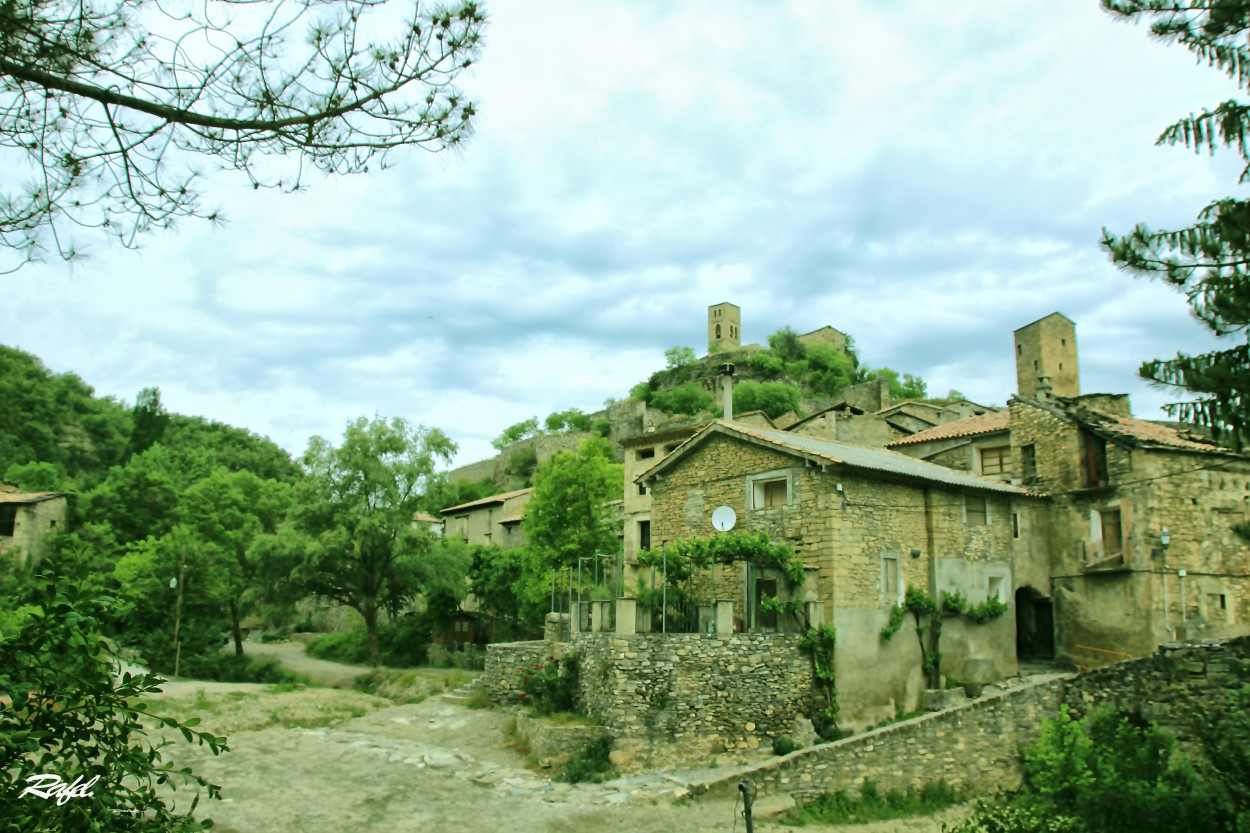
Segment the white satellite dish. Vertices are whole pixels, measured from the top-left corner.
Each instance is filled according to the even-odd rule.
[[[733,528],[736,522],[736,513],[732,508],[726,505],[722,505],[713,511],[711,518],[713,527],[719,531],[727,531]]]

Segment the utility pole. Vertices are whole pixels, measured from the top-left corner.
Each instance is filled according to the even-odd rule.
[[[171,579],[171,586],[177,589],[174,635],[175,659],[174,678],[178,678],[180,667],[180,622],[183,598],[185,571],[185,543],[180,547],[179,568],[179,576],[175,579]]]

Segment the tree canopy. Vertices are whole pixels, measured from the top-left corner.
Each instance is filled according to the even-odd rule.
[[[13,257],[0,270],[19,268],[50,245],[63,257],[73,256],[73,227],[99,227],[130,247],[145,233],[189,216],[218,217],[201,203],[198,177],[206,162],[245,173],[254,187],[300,188],[309,168],[335,173],[356,173],[387,162],[388,151],[410,144],[438,151],[466,138],[476,109],[454,85],[458,74],[477,60],[485,17],[478,3],[463,0],[450,7],[412,5],[410,17],[400,20],[384,1],[362,0],[181,4],[170,8],[153,0],[13,0],[0,4],[0,147],[8,170],[25,169],[29,178],[0,192],[0,243]]]
[[[1126,235],[1115,235],[1104,229],[1102,244],[1116,264],[1134,275],[1161,279],[1185,295],[1196,318],[1217,336],[1238,336],[1239,343],[1225,349],[1143,362],[1139,374],[1157,386],[1188,392],[1194,399],[1165,406],[1173,416],[1209,427],[1218,439],[1238,449],[1244,446],[1250,426],[1250,260],[1250,201],[1225,197],[1211,203],[1200,212],[1193,225],[1175,230],[1155,230],[1142,223]],[[1225,73],[1244,89],[1250,81],[1250,8],[1241,0],[1214,0],[1202,3],[1182,3],[1171,0],[1103,0],[1104,9],[1129,20],[1148,19],[1153,36],[1165,42],[1182,45],[1211,67]],[[1250,105],[1232,99],[1173,123],[1159,136],[1158,144],[1181,144],[1197,152],[1212,152],[1221,146],[1234,150],[1246,163],[1240,182],[1250,182]]]
[[[613,462],[611,447],[603,438],[593,437],[582,442],[577,452],[560,451],[537,470],[531,498],[525,509],[524,528],[527,541],[544,554],[549,565],[556,567],[575,567],[579,557],[616,553],[620,546],[617,532],[619,525],[614,521],[609,501],[619,497],[623,476],[622,465]]]

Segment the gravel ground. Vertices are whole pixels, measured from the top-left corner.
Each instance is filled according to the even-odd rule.
[[[439,695],[407,706],[350,691],[322,688],[289,691],[254,685],[179,681],[165,686],[162,705],[181,717],[200,716],[202,730],[227,734],[231,751],[219,757],[178,740],[167,754],[178,766],[186,765],[223,788],[223,801],[202,802],[196,816],[212,816],[220,833],[343,833],[401,833],[529,831],[636,831],[640,833],[706,833],[746,829],[732,800],[680,801],[692,773],[656,773],[599,784],[568,785],[527,769],[523,757],[508,745],[504,728],[510,717],[506,712],[468,709]],[[940,833],[942,821],[958,818],[965,811],[958,809],[939,817],[836,828],[859,833]],[[786,799],[757,803],[755,831],[792,830],[767,815],[789,806]],[[355,668],[319,668],[317,674],[355,676]],[[310,666],[294,661],[290,666],[307,674]]]

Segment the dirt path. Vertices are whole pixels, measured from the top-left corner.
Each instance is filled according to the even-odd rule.
[[[182,682],[167,686],[162,704],[181,717],[200,716],[203,730],[227,733],[231,751],[215,759],[203,749],[178,742],[169,755],[178,766],[187,765],[223,788],[223,801],[202,802],[196,815],[213,817],[220,833],[284,833],[295,830],[311,833],[430,833],[453,829],[456,833],[630,831],[638,833],[706,833],[746,829],[731,800],[681,802],[687,780],[681,772],[649,774],[597,785],[564,785],[526,768],[524,758],[508,745],[504,727],[511,715],[498,710],[471,710],[436,695],[420,703],[400,706],[356,692],[329,689],[279,690],[253,685]],[[355,669],[300,656],[283,646],[263,645],[257,652],[277,653],[285,664],[332,677],[355,674]],[[856,833],[940,833],[942,817],[835,828]],[[789,803],[772,799],[758,804],[755,831],[794,830],[764,815]]]
[[[353,679],[371,671],[368,666],[349,665],[315,658],[308,655],[303,644],[292,642],[268,643],[245,641],[243,645],[246,654],[254,657],[273,656],[288,670],[305,675],[322,685],[341,688],[350,688]]]

